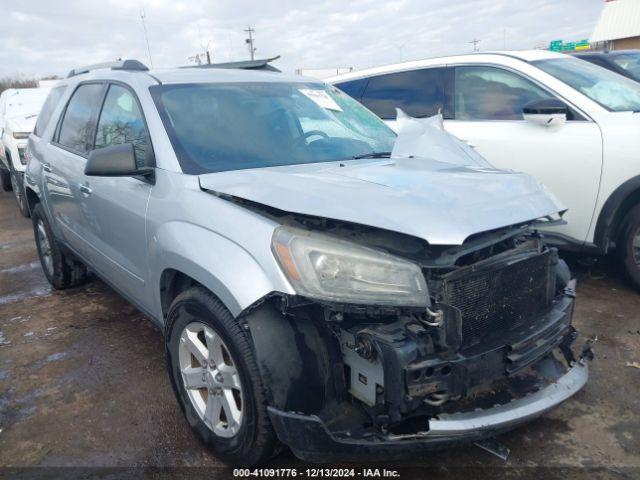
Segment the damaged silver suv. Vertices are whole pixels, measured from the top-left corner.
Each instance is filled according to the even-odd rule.
[[[149,316],[165,332],[168,372],[188,423],[218,457],[233,465],[251,466],[267,461],[283,443],[300,458],[314,461],[400,458],[452,443],[478,441],[534,418],[575,394],[586,383],[588,348],[574,355],[571,346],[578,335],[571,325],[575,290],[568,268],[535,228],[559,220],[563,209],[531,176],[494,168],[440,129],[437,120],[406,119],[398,137],[379,119],[341,91],[317,81],[276,73],[214,69],[180,69],[150,72],[141,62],[127,61],[74,70],[58,87],[65,89],[40,135],[29,137],[25,190],[43,270],[54,288],[78,285],[91,270]]]

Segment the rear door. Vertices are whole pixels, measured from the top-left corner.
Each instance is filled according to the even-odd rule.
[[[446,86],[451,71],[443,67],[431,67],[415,70],[397,72],[371,77],[364,88],[359,101],[394,128],[397,108],[414,117],[427,117],[441,112],[445,118],[451,118],[453,105],[451,96]]]
[[[522,109],[525,104],[533,100],[557,97],[554,93],[517,72],[497,66],[470,65],[454,67],[454,114],[452,119],[445,121],[445,128],[450,132],[473,147],[495,166],[529,173],[547,186],[569,209],[565,217],[569,225],[554,228],[555,233],[568,236],[574,241],[583,242],[587,237],[597,197],[602,163],[602,137],[598,125],[569,105],[568,121],[564,125],[549,127],[534,124],[523,119]]]
[[[90,263],[92,252],[88,238],[86,194],[81,191],[86,160],[97,114],[106,86],[103,82],[80,83],[70,97],[53,138],[47,161],[43,165],[45,194],[47,198],[50,212],[54,219],[59,234],[68,245]]]
[[[147,272],[147,241],[145,227],[146,208],[153,183],[148,177],[107,177],[85,176],[83,173],[81,183],[84,189],[87,225],[87,237],[94,251],[95,267],[105,278],[120,289],[131,299],[144,306],[144,289]],[[98,149],[117,144],[133,143],[138,166],[153,166],[153,151],[145,119],[135,93],[124,84],[110,83],[99,114],[92,149]]]

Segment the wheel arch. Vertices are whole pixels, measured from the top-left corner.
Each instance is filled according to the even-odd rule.
[[[617,241],[621,231],[622,221],[631,208],[640,203],[640,175],[628,180],[619,186],[606,200],[598,216],[594,236],[594,242],[604,254],[608,253],[611,248]]]
[[[153,253],[149,259],[149,264],[152,268],[151,279],[154,286],[158,316],[164,323],[171,301],[185,288],[192,285],[200,285],[215,295],[236,318],[245,309],[270,293],[279,289],[270,279],[257,260],[238,244],[214,232],[193,224],[181,222],[172,222],[162,226],[151,240]]]
[[[27,186],[25,186],[25,197],[27,201],[29,212],[32,213],[34,208],[37,203],[40,203],[40,199],[37,193],[31,188]]]

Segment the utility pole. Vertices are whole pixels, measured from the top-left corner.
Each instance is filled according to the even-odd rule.
[[[244,30],[248,34],[248,38],[244,40],[246,44],[247,44],[249,49],[250,55],[252,62],[255,58],[255,54],[256,48],[254,48],[254,39],[252,35],[255,31],[250,25],[248,28]]]
[[[474,38],[473,40],[468,43],[473,44],[473,52],[477,52],[479,51],[478,44],[479,44],[481,40],[479,39]]]
[[[143,8],[140,13],[140,17],[142,22],[145,38],[147,49],[149,59],[151,66],[153,68],[153,64],[150,49],[147,31],[145,21],[145,17],[146,17],[145,13],[144,8]]]

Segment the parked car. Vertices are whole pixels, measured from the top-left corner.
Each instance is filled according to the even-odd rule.
[[[640,50],[619,50],[617,51],[600,52],[592,51],[582,52],[574,54],[575,57],[579,58],[622,75],[636,81],[640,81]]]
[[[393,126],[396,106],[414,116],[427,116],[442,112],[446,129],[473,147],[495,166],[529,173],[545,184],[569,209],[565,217],[567,225],[554,227],[547,232],[547,240],[557,247],[597,255],[618,252],[629,278],[640,288],[640,135],[640,84],[568,55],[545,51],[519,51],[503,53],[484,53],[409,62],[364,70],[327,79]]]
[[[569,347],[578,335],[571,325],[576,284],[555,250],[546,246],[535,228],[564,209],[530,176],[469,163],[453,153],[439,161],[411,156],[389,158],[397,136],[377,117],[336,88],[304,77],[253,71],[210,69],[147,70],[139,61],[128,61],[74,70],[60,86],[65,92],[42,128],[30,136],[26,189],[40,261],[47,279],[58,290],[79,284],[90,269],[152,319],[165,333],[168,370],[175,393],[190,426],[218,457],[233,465],[250,466],[269,460],[280,441],[306,460],[401,458],[438,446],[481,439],[530,420],[569,398],[587,382],[587,365]]]
[[[28,137],[34,127],[39,111],[49,92],[49,88],[27,88],[23,89],[7,89],[0,94],[0,180],[3,190],[8,191],[13,190],[19,209],[24,216],[28,216],[29,212],[23,193],[23,174],[27,160],[25,152]]]

